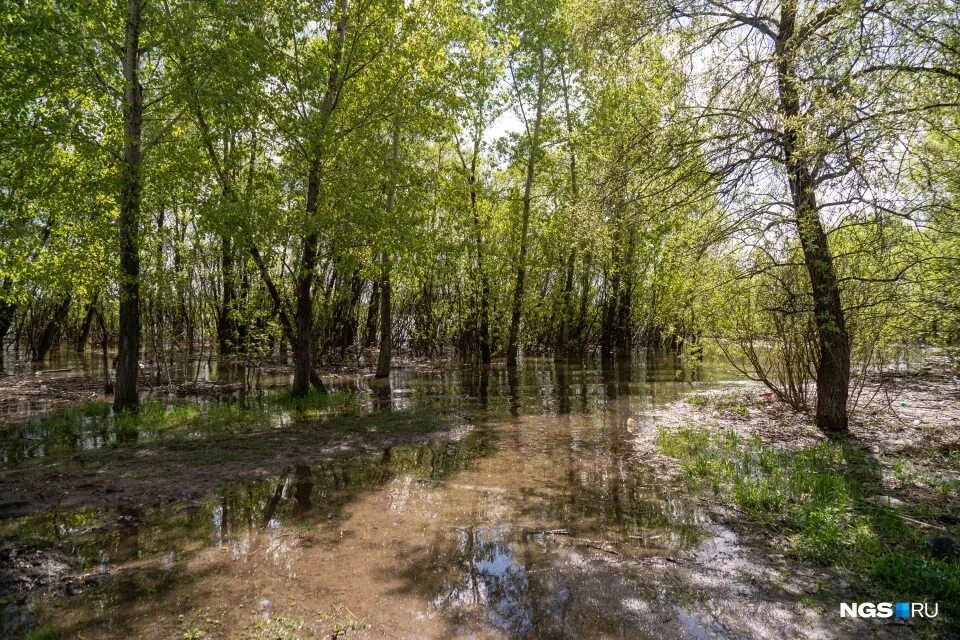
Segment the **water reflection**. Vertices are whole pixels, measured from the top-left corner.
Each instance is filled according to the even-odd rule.
[[[688,594],[672,590],[664,575],[653,580],[637,562],[671,556],[700,546],[711,534],[706,514],[648,468],[640,438],[657,427],[649,416],[655,404],[675,399],[699,385],[690,378],[708,375],[709,362],[695,376],[677,375],[676,360],[651,369],[649,363],[614,362],[603,370],[533,360],[520,369],[472,368],[440,373],[397,372],[382,384],[362,380],[350,410],[364,412],[362,424],[374,428],[388,411],[456,424],[445,436],[426,443],[397,446],[335,462],[297,461],[267,480],[227,485],[196,501],[143,510],[45,514],[2,523],[0,534],[57,541],[85,571],[107,570],[111,576],[96,589],[62,603],[67,635],[169,637],[169,627],[147,625],[187,606],[194,610],[243,597],[285,599],[293,591],[304,615],[331,606],[330,593],[348,599],[351,609],[383,626],[380,633],[389,637],[443,637],[495,633],[509,637],[650,636],[658,624],[677,623],[677,610],[697,612]],[[97,432],[96,421],[69,435],[34,431],[3,451],[8,465],[31,456],[30,447],[45,447],[46,453],[119,440],[117,434]],[[237,618],[235,632],[250,620]]]
[[[423,372],[399,370],[384,380],[345,376],[331,378],[329,386],[332,391],[350,393],[349,409],[369,413],[416,410],[429,407],[453,412],[468,409],[489,412],[492,417],[508,415],[517,418],[524,415],[602,412],[610,409],[618,397],[653,397],[659,401],[675,399],[699,383],[706,370],[702,363],[694,373],[677,375],[687,370],[676,356],[650,362],[611,361],[601,370],[547,360],[529,360],[523,368],[464,367],[453,371]],[[109,406],[105,402],[34,419],[7,427],[0,438],[0,467],[38,458],[72,455],[79,451],[156,441],[162,435],[177,435],[177,424],[164,424],[163,433],[149,428],[149,424],[135,426],[128,423],[119,428],[109,417]],[[241,404],[267,413],[263,421],[279,424],[291,421],[286,408],[265,403],[261,396],[241,397]],[[712,363],[714,374],[731,370],[718,363]],[[185,421],[182,430],[196,430],[196,421]],[[237,407],[239,401],[227,401]],[[199,403],[207,408],[212,403]]]

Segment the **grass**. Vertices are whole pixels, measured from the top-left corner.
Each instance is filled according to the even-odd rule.
[[[115,447],[138,442],[144,438],[165,441],[190,440],[217,435],[237,434],[288,422],[315,419],[333,415],[348,415],[355,402],[349,393],[320,394],[313,392],[303,398],[293,398],[288,391],[277,390],[252,399],[208,402],[189,401],[175,402],[147,401],[135,412],[115,413],[107,402],[96,401],[65,407],[22,423],[7,425],[0,433],[0,438],[6,440],[11,460],[34,457],[30,449],[42,441],[45,456],[75,453],[79,444],[84,438],[95,437]]]
[[[674,431],[661,430],[656,441],[660,452],[677,459],[690,486],[712,491],[723,500],[736,505],[752,523],[771,533],[790,557],[826,566],[841,567],[852,572],[857,578],[854,588],[871,601],[896,600],[939,602],[947,625],[960,624],[949,604],[960,602],[960,561],[935,559],[927,554],[925,535],[895,510],[874,505],[864,499],[882,492],[878,464],[859,448],[836,442],[825,442],[799,448],[783,449],[763,444],[758,437],[744,438],[732,432],[719,433],[685,427]]]
[[[306,627],[305,621],[299,618],[277,615],[269,615],[256,618],[251,629],[246,637],[250,640],[299,640]]]
[[[719,394],[694,394],[686,398],[688,403],[699,408],[704,408],[711,406],[716,411],[720,413],[731,412],[741,417],[749,417],[750,413],[749,407],[745,404],[745,400],[743,396],[735,392],[728,392]]]
[[[333,413],[341,414],[355,407],[355,399],[353,395],[347,392],[320,393],[313,389],[304,397],[294,397],[288,389],[271,391],[264,398],[265,404],[272,407],[291,411],[299,418],[316,417]]]

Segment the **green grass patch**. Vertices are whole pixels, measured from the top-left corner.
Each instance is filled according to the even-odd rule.
[[[660,430],[656,443],[660,452],[677,459],[690,486],[709,491],[740,508],[750,521],[773,533],[790,557],[849,570],[859,579],[854,589],[873,600],[898,600],[940,602],[946,624],[958,625],[957,613],[944,610],[943,604],[960,602],[960,561],[941,560],[928,556],[925,535],[893,509],[875,506],[864,498],[882,493],[881,474],[877,462],[861,449],[837,441],[786,449],[764,444],[757,436],[745,438],[731,432],[712,432],[691,427],[672,431]]]
[[[347,392],[321,393],[312,389],[306,396],[298,397],[293,396],[289,389],[274,390],[265,395],[264,402],[267,406],[291,411],[298,418],[316,417],[335,413],[339,414],[348,413],[357,407],[354,395]]]
[[[746,403],[746,399],[740,394],[733,392],[732,393],[712,394],[694,394],[686,398],[687,403],[700,408],[711,408],[720,413],[727,412],[731,412],[743,417],[748,417],[750,412],[749,408]]]

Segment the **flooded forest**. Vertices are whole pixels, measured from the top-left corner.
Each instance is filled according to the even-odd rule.
[[[960,637],[960,9],[954,0],[8,0],[0,4],[0,637],[45,640],[128,638],[215,640],[515,638],[923,640]]]

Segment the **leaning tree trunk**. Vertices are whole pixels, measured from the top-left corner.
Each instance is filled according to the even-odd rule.
[[[811,286],[819,347],[819,357],[816,369],[817,398],[816,419],[818,428],[826,432],[845,432],[848,427],[847,405],[849,390],[851,343],[846,325],[838,281],[818,207],[813,174],[801,148],[799,126],[802,110],[798,89],[800,80],[796,64],[796,2],[785,2],[781,11],[780,30],[777,40],[777,64],[780,110],[786,124],[783,134],[784,158],[795,216],[795,221]]]
[[[44,361],[59,334],[68,314],[72,301],[72,295],[67,295],[64,299],[55,309],[51,318],[44,328],[35,346],[32,358],[32,362],[36,363]]]
[[[536,162],[538,154],[544,95],[544,55],[541,50],[539,58],[539,71],[535,117],[530,142],[530,150],[527,164],[522,209],[520,244],[517,261],[517,269],[508,338],[507,353],[507,366],[517,366],[518,342],[526,274],[526,260],[530,222],[532,191]]]
[[[96,307],[100,292],[96,292],[87,306],[84,318],[81,324],[80,331],[76,342],[75,349],[76,353],[81,353],[85,351],[96,311]]]
[[[142,88],[139,79],[141,1],[128,0],[124,44],[123,74],[124,78],[123,110],[124,114],[124,139],[120,202],[119,231],[120,263],[119,337],[114,404],[114,410],[136,410],[139,406],[138,388],[140,341],[140,272],[139,239],[141,186],[141,141],[143,106]]]

